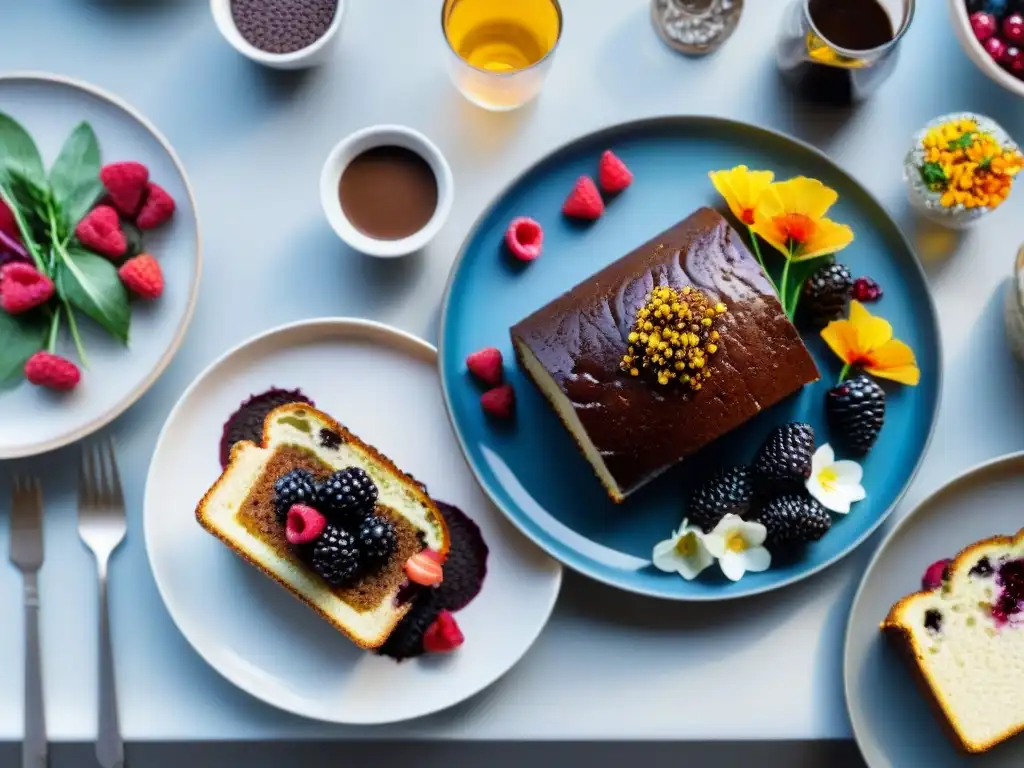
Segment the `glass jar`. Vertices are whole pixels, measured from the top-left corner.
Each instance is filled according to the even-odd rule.
[[[792,0],[783,15],[776,43],[777,65],[785,80],[800,96],[809,100],[837,104],[851,104],[867,98],[890,75],[898,60],[899,44],[914,15],[915,0]]]

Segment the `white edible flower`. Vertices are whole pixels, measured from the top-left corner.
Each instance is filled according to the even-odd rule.
[[[710,553],[717,558],[723,574],[732,581],[739,581],[746,572],[761,572],[767,570],[771,562],[771,556],[768,550],[763,546],[767,533],[765,526],[756,522],[749,522],[734,514],[728,514],[722,518],[712,531],[704,537],[704,543]]]
[[[653,565],[661,571],[679,573],[685,580],[692,580],[715,561],[705,545],[705,535],[698,527],[689,525],[688,521],[684,519],[679,529],[672,534],[670,538],[655,545],[652,557]]]
[[[833,449],[826,443],[816,450],[812,458],[812,472],[805,484],[809,493],[830,511],[841,514],[848,514],[852,503],[863,500],[866,496],[866,492],[861,483],[863,471],[858,462],[847,460],[836,461]]]

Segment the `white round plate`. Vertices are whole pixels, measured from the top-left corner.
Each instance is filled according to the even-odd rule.
[[[48,168],[68,134],[83,119],[91,124],[99,141],[102,163],[134,159],[148,166],[151,179],[169,192],[176,202],[175,216],[164,226],[145,234],[145,247],[159,259],[167,286],[159,301],[133,304],[130,338],[127,349],[79,313],[78,320],[90,365],[74,392],[58,395],[20,381],[15,387],[0,386],[0,460],[40,454],[77,441],[108,424],[144,394],[168,365],[184,337],[195,306],[202,261],[195,201],[182,164],[168,142],[148,120],[120,99],[90,85],[54,75],[22,73],[0,75],[0,110],[21,123],[31,133]],[[74,350],[65,331],[58,352],[75,360]]]
[[[1021,500],[1024,496],[1024,452],[986,462],[955,478],[912,511],[896,526],[881,545],[867,569],[853,603],[847,629],[844,664],[846,701],[857,744],[870,768],[904,768],[922,766],[933,768],[1019,768],[1024,764],[1024,736],[1016,737],[986,754],[969,756],[958,753],[944,734],[914,682],[904,661],[880,633],[879,625],[896,601],[920,588],[922,575],[931,562],[955,555],[971,543],[996,535],[1013,535],[1024,526]]]
[[[494,682],[525,654],[548,621],[561,584],[561,567],[533,546],[504,519],[475,483],[448,422],[436,371],[436,350],[425,342],[386,326],[362,320],[325,319],[284,326],[245,342],[209,367],[184,393],[162,430],[146,482],[144,517],[147,550],[158,588],[174,621],[194,648],[210,665],[238,687],[276,707],[307,717],[346,724],[379,724],[423,716],[459,703]],[[488,575],[482,593],[456,617],[466,637],[466,644],[452,655],[416,659],[400,663],[361,651],[296,599],[205,532],[195,520],[194,507],[220,474],[218,451],[223,423],[244,399],[273,386],[301,390],[320,407],[426,484],[434,498],[456,505],[478,523],[489,547]]]

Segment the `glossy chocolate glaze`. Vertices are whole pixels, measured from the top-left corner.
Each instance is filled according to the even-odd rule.
[[[769,282],[737,232],[716,211],[704,207],[521,321],[511,329],[513,345],[526,344],[575,407],[575,412],[625,495],[630,493],[665,470],[820,376],[795,327],[786,317]],[[722,336],[718,352],[711,358],[712,376],[697,393],[677,386],[662,387],[644,376],[632,378],[618,369],[627,346],[625,340],[639,308],[656,285],[700,288],[712,302],[725,302],[729,311],[715,323]]]

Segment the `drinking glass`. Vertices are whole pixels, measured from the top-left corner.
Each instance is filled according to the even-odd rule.
[[[810,100],[849,105],[867,98],[890,75],[898,60],[899,44],[914,15],[915,0],[791,0],[779,30],[776,46],[777,63],[785,81],[800,95]],[[834,40],[830,40],[822,30],[825,19],[830,17]]]
[[[563,15],[558,0],[445,0],[442,9],[442,29],[449,48],[449,72],[456,87],[470,101],[486,109],[497,111],[512,110],[530,101],[540,92],[562,33]]]

